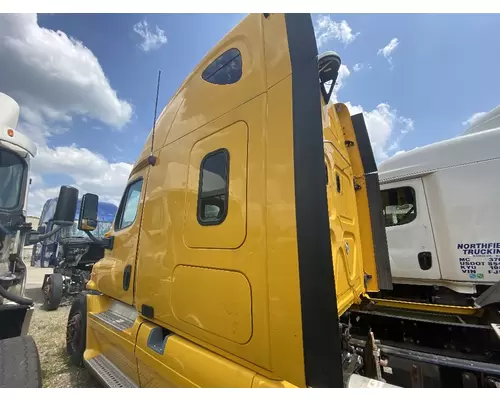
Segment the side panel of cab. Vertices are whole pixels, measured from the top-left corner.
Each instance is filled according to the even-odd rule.
[[[157,164],[150,171],[145,203],[139,254],[136,293],[137,309],[152,321],[172,332],[174,337],[182,337],[192,345],[183,347],[182,353],[189,359],[191,352],[197,353],[200,367],[218,354],[232,361],[234,374],[241,374],[243,370],[257,370],[269,376],[283,374],[273,364],[270,348],[268,273],[266,258],[266,198],[268,190],[266,176],[266,117],[269,104],[266,83],[266,59],[263,45],[263,15],[249,15],[209,53],[179,91],[182,103],[163,146],[157,153]],[[137,350],[140,375],[152,375],[151,371],[161,367],[164,385],[179,386],[178,373],[197,386],[207,386],[207,381],[199,381],[187,371],[167,367],[174,340],[168,339],[164,355],[151,352],[146,341],[148,335],[141,331],[138,337]],[[240,53],[242,75],[225,85],[216,84],[204,78],[211,65],[233,49]],[[287,332],[281,336],[296,335],[298,345],[291,353],[297,359],[291,364],[297,372],[290,378],[300,382],[302,366],[299,332]],[[276,60],[282,65],[281,58],[288,56],[286,42]],[[281,80],[291,73],[289,61],[282,73]],[[290,107],[290,97],[276,99]],[[241,387],[229,374],[226,381]],[[272,21],[280,21],[280,16],[275,16]],[[152,312],[145,315],[144,309]]]
[[[352,118],[345,104],[329,104],[323,107],[323,128],[325,155],[325,165],[328,173],[327,186],[331,243],[337,295],[338,311],[341,316],[351,305],[360,303],[364,293],[390,288],[391,282],[386,239],[381,217],[382,211],[378,186],[378,176],[374,162],[370,162],[373,156],[362,114]]]
[[[363,256],[360,267],[363,271],[365,286],[364,290],[368,292],[375,292],[392,289],[392,280],[386,234],[383,216],[383,208],[380,190],[378,171],[363,114],[358,114],[351,116],[346,105],[340,103],[335,105],[335,114],[342,129],[344,146],[353,172],[358,219],[358,226],[360,237],[360,250]],[[332,108],[329,113],[334,113]],[[361,258],[357,260],[361,262]]]
[[[139,247],[135,302],[138,311],[155,325],[140,326],[136,350],[141,383],[149,378],[152,385],[217,386],[216,380],[203,381],[181,363],[171,364],[172,358],[189,360],[191,351],[197,353],[199,369],[207,368],[201,375],[213,373],[207,360],[219,355],[230,361],[233,367],[225,373],[234,387],[250,384],[248,370],[260,375],[257,385],[286,385],[327,387],[342,386],[335,287],[333,275],[325,181],[316,43],[310,15],[252,14],[245,19],[210,52],[176,95],[181,104],[162,148],[155,152],[158,158],[149,175]],[[238,81],[222,86],[207,83],[203,76],[209,66],[232,48],[241,53],[243,70]],[[166,340],[163,354],[151,350],[147,340],[154,326],[163,327]],[[190,346],[180,346],[181,336]],[[206,178],[217,172],[211,183]],[[220,187],[215,181],[226,181]],[[210,218],[203,214],[208,209]]]
[[[355,191],[353,171],[345,143],[343,130],[333,105],[323,108],[327,115],[322,119],[328,123],[323,127],[325,155],[325,161],[327,172],[327,191],[329,211],[330,232],[337,298],[339,316],[343,314],[352,304],[360,303],[362,294],[364,290],[364,275],[362,245],[359,229],[359,219],[358,208]]]

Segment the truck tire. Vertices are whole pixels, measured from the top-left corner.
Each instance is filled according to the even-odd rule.
[[[48,285],[48,289],[47,293],[45,297],[44,306],[45,309],[50,311],[55,310],[58,308],[61,302],[63,295],[64,284],[62,275],[59,273],[54,273],[49,276],[47,284]]]
[[[42,388],[42,378],[39,355],[34,339],[30,336],[20,336],[1,340],[0,341],[0,388]]]
[[[87,310],[86,297],[84,294],[80,294],[75,297],[68,316],[66,336],[66,347],[67,353],[73,365],[80,367],[83,365],[83,357],[86,346],[86,324]]]

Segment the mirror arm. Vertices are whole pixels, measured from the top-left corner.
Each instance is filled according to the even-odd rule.
[[[102,239],[98,239],[94,236],[92,234],[90,231],[84,231],[87,235],[92,241],[92,242],[97,244],[105,248],[106,249],[110,249],[110,251],[113,247],[113,241],[114,237],[113,236],[106,238]]]
[[[30,245],[38,243],[50,237],[60,231],[63,227],[62,225],[58,225],[56,228],[48,232],[49,233],[41,234],[36,233],[34,234],[30,234],[28,238],[27,243],[26,245]],[[37,231],[32,231],[35,232]]]
[[[330,87],[328,92],[326,91],[325,84],[327,82],[320,84],[320,85],[321,92],[326,106],[328,104],[330,100],[334,89],[335,83],[335,81],[332,81],[332,83]]]

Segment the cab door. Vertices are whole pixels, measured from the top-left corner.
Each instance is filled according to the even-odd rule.
[[[385,221],[391,268],[393,278],[420,279],[429,279],[433,280],[441,278],[441,274],[432,227],[423,184],[421,177],[400,182],[391,183],[382,185],[383,212]]]
[[[147,168],[132,174],[122,197],[113,225],[108,236],[113,238],[113,246],[112,250],[106,250],[105,257],[96,264],[94,280],[96,281],[98,290],[115,299],[131,305],[133,304],[134,279],[136,264],[136,255],[142,216],[144,190]]]

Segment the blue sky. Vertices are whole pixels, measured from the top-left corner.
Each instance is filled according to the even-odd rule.
[[[4,66],[0,79],[0,90],[14,97],[21,105],[21,122],[19,129],[34,139],[40,149],[33,166],[33,181],[29,201],[29,214],[37,214],[47,197],[56,195],[60,184],[73,184],[83,191],[93,191],[106,201],[119,202],[129,172],[152,126],[157,74],[158,69],[162,70],[159,113],[184,79],[218,40],[243,18],[243,14],[96,14],[0,15],[0,58]],[[500,53],[496,51],[496,38],[500,36],[500,17],[494,15],[362,14],[313,14],[320,51],[336,50],[344,63],[334,97],[349,105],[352,112],[364,111],[376,156],[379,161],[395,153],[458,135],[466,128],[466,122],[477,113],[488,111],[500,103],[495,94],[500,92],[500,82],[495,73],[500,60]]]
[[[130,122],[121,132],[114,132],[98,121],[80,123],[72,129],[71,133],[57,138],[54,145],[71,145],[72,143],[98,151],[113,159],[120,161],[134,162],[142,147],[143,142],[152,127],[158,70],[162,70],[162,77],[158,107],[160,112],[190,72],[217,42],[244,17],[244,15],[164,14],[91,14],[87,15],[72,14],[68,15],[40,15],[39,24],[44,27],[55,30],[61,30],[80,41],[94,53],[119,98],[127,101],[133,105],[134,113]],[[145,40],[133,30],[134,24],[145,20],[154,35],[157,26],[164,31],[166,42],[160,47],[145,51],[140,46]],[[102,128],[97,133],[89,131],[89,125]],[[111,152],[105,149],[119,147]],[[83,131],[92,133],[82,136]]]

